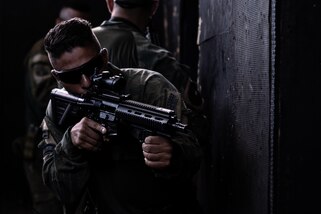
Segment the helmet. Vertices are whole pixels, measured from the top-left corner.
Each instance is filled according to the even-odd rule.
[[[120,6],[124,8],[131,8],[140,7],[144,7],[152,5],[153,0],[114,0],[115,4],[116,3]]]

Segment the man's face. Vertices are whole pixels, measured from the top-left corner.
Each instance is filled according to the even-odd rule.
[[[60,58],[55,59],[49,56],[50,61],[54,69],[53,68],[52,74],[67,91],[72,93],[79,94],[85,94],[92,84],[91,77],[98,72],[100,72],[104,64],[103,61],[103,56],[95,50],[91,48],[81,47],[76,47],[70,52],[66,52],[62,54]]]

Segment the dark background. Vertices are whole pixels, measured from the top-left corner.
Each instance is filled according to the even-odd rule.
[[[235,214],[290,214],[303,213],[312,214],[321,213],[320,201],[321,161],[320,125],[321,121],[320,106],[321,67],[320,24],[321,8],[319,0],[294,1],[258,0],[165,0],[162,4],[154,24],[159,36],[161,45],[172,51],[176,57],[193,68],[193,79],[198,80],[206,102],[205,110],[210,122],[209,140],[204,148],[204,159],[198,178],[198,196],[206,214],[218,213]],[[28,193],[21,167],[12,154],[11,144],[14,138],[23,134],[23,75],[22,60],[31,45],[46,33],[52,25],[61,1],[33,0],[20,2],[10,1],[1,1],[1,44],[0,70],[1,76],[1,166],[1,213],[20,213],[28,201]],[[93,24],[97,25],[108,16],[104,0],[90,0],[94,9]]]
[[[12,147],[13,140],[24,133],[24,105],[23,92],[24,76],[23,59],[35,41],[43,37],[51,27],[53,27],[61,5],[62,0],[31,0],[29,1],[1,1],[0,6],[1,11],[0,24],[1,28],[0,41],[0,50],[1,54],[0,58],[1,102],[1,119],[3,127],[1,130],[1,147],[0,151],[1,163],[1,202],[0,213],[23,213],[28,212],[27,206],[30,198],[28,195],[28,187],[23,173],[21,164],[14,155]],[[104,0],[89,0],[92,17],[91,21],[94,27],[98,25],[106,18],[109,17],[108,11]]]

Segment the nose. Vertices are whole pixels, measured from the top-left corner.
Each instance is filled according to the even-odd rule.
[[[91,84],[91,82],[90,78],[83,74],[81,76],[80,84],[82,88],[89,88]]]

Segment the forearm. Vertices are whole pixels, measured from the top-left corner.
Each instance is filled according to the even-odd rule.
[[[80,151],[77,151],[77,148],[72,148],[71,142],[69,136],[69,131],[66,132],[62,139],[53,150],[47,153],[44,158],[43,169],[43,178],[45,183],[58,197],[64,204],[71,204],[77,202],[81,196],[85,188],[85,186],[89,176],[88,163],[82,157]]]

